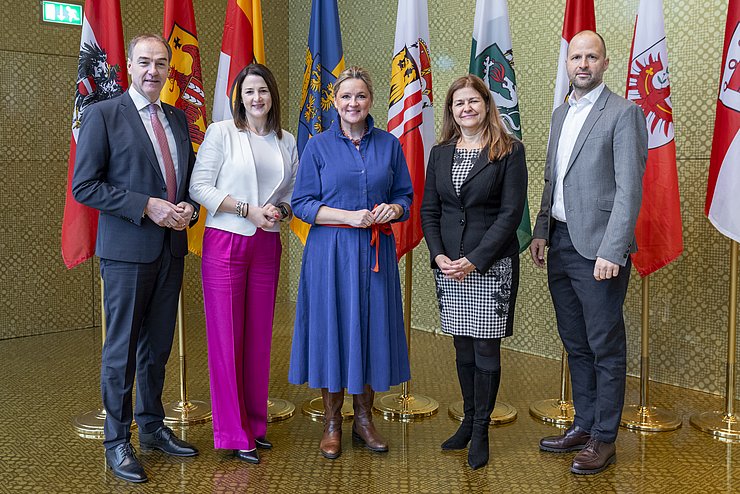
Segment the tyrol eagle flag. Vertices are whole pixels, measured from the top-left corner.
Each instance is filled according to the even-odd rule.
[[[641,276],[645,277],[675,260],[683,251],[682,229],[676,160],[676,154],[666,39],[664,25],[662,0],[641,0],[636,20],[627,81],[626,98],[635,102],[645,112],[648,135],[648,156],[643,183],[642,204],[637,222],[635,234],[639,251],[631,255],[633,264]]]
[[[128,85],[119,0],[86,0],[84,10],[79,56],[77,82],[71,126],[72,132],[68,165],[68,176],[61,239],[62,256],[66,266],[70,269],[80,264],[94,255],[98,220],[98,211],[78,203],[72,196],[71,187],[76,155],[76,147],[79,130],[86,108],[95,103],[115,97],[123,93]]]
[[[434,126],[431,62],[429,47],[427,0],[399,0],[391,75],[388,121],[387,130],[400,140],[411,178],[414,192],[414,198],[408,221],[392,224],[396,241],[396,252],[399,259],[419,244],[423,236],[420,217],[420,206],[424,189],[425,169],[431,148],[435,141]]]
[[[190,138],[196,154],[203,140],[207,125],[207,114],[198,40],[192,0],[165,0],[163,35],[173,52],[166,83],[161,92],[161,100],[184,111],[187,119]],[[188,244],[191,251],[198,255],[202,255],[202,241],[205,224],[206,214],[201,214],[197,223],[188,229]]]
[[[518,103],[518,99],[509,21],[507,0],[478,0],[476,6],[469,72],[483,79],[492,94],[504,124],[510,133],[521,139],[522,135],[521,121]],[[522,218],[517,230],[520,252],[526,249],[531,242],[531,226],[528,202],[525,198],[525,206]]]
[[[737,187],[740,182],[740,0],[730,0],[728,6],[719,89],[711,154],[705,213],[711,222],[721,233],[737,242],[740,242],[740,192]]]
[[[337,113],[333,103],[333,83],[345,67],[341,38],[337,0],[312,0],[311,14],[301,94],[301,108],[298,121],[297,144],[298,152],[300,157],[306,144],[311,137],[329,128],[337,118]],[[310,226],[297,218],[293,218],[289,226],[304,245]]]

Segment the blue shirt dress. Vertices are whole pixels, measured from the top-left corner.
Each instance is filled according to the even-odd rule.
[[[295,215],[312,226],[307,238],[302,261],[288,382],[337,392],[346,387],[350,394],[361,394],[366,383],[375,391],[384,391],[411,378],[404,327],[399,275],[393,235],[380,234],[378,272],[374,272],[376,249],[371,244],[371,229],[347,228],[314,224],[318,209],[323,206],[347,210],[372,209],[380,203],[396,203],[403,207],[404,215],[396,221],[406,221],[414,192],[400,143],[394,136],[373,126],[372,117],[367,116],[368,131],[361,141],[359,150],[343,135],[337,121],[330,129],[311,138],[307,144],[300,159],[291,205]]]

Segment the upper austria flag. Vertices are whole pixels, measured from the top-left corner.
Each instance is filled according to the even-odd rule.
[[[119,0],[86,0],[84,7],[84,11],[79,56],[77,81],[71,128],[72,132],[68,165],[68,176],[61,239],[62,257],[67,268],[73,268],[94,255],[98,221],[98,211],[78,203],[72,196],[71,188],[79,129],[86,108],[97,102],[115,97],[123,93],[128,86]]]
[[[670,94],[670,85],[662,0],[640,0],[630,59],[626,96],[642,108],[645,114],[648,133],[648,157],[643,182],[642,204],[637,222],[635,234],[639,251],[632,255],[632,261],[640,276],[645,277],[675,260],[683,252],[682,226],[676,160],[676,151]]]
[[[556,78],[554,97],[554,108],[559,107],[566,99],[570,91],[570,83],[567,74],[566,66],[567,52],[570,41],[574,35],[583,30],[596,30],[594,0],[567,0],[566,3],[558,63]]]
[[[740,0],[729,0],[722,61],[722,66],[713,137],[705,212],[712,223],[721,233],[740,243],[740,62]]]
[[[297,149],[300,157],[306,144],[311,137],[329,128],[337,118],[337,113],[333,103],[334,81],[345,68],[339,20],[337,0],[312,0],[311,14],[302,85],[301,106],[298,122],[297,141]],[[296,217],[291,220],[290,227],[304,245],[306,240],[310,226]]]
[[[470,60],[469,72],[483,79],[491,92],[507,130],[521,140],[522,133],[510,31],[507,0],[477,0]],[[520,248],[520,252],[527,248],[532,238],[528,201],[525,198],[525,209],[517,233]]]
[[[431,61],[429,49],[428,9],[426,0],[399,0],[398,5],[394,49],[392,62],[388,120],[387,130],[398,138],[402,147],[411,178],[414,192],[414,200],[410,209],[410,216],[406,221],[392,225],[396,242],[396,250],[398,259],[418,245],[423,237],[421,226],[420,207],[423,195],[426,166],[431,148],[435,143]]]
[[[171,47],[172,55],[167,81],[161,92],[161,100],[184,111],[187,119],[191,141],[196,154],[202,142],[207,125],[206,105],[197,33],[192,0],[165,0],[163,36]],[[195,225],[187,229],[189,250],[200,256],[202,252],[202,242],[207,213],[203,207]]]
[[[262,23],[261,0],[228,0],[227,4],[223,35],[216,82],[212,120],[216,122],[232,118],[231,102],[239,95],[234,95],[234,88],[231,87],[235,77],[245,66],[253,62],[264,63],[265,58]]]

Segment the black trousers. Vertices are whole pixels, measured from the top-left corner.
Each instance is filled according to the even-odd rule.
[[[565,223],[555,222],[552,229],[548,254],[548,283],[555,309],[558,330],[566,351],[570,368],[575,412],[574,424],[590,432],[593,438],[608,442],[615,442],[617,435],[623,406],[626,376],[626,336],[622,309],[629,280],[631,264],[629,260],[625,266],[620,268],[618,276],[609,280],[598,281],[593,277],[594,261],[582,257],[573,246]]]
[[[184,258],[171,257],[168,234],[159,258],[151,263],[133,263],[104,259],[100,260],[101,275],[104,283],[104,302],[107,331],[102,353],[101,380],[102,401],[107,413],[104,430],[105,434],[104,446],[109,449],[119,444],[130,441],[130,428],[132,421],[132,391],[135,375],[137,386],[135,418],[140,431],[147,433],[153,432],[163,424],[164,414],[161,398],[165,375],[165,367],[171,351],[177,312],[178,300],[183,278]]]

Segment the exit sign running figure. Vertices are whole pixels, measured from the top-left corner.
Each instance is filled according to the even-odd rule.
[[[46,22],[80,26],[82,25],[83,9],[82,5],[64,3],[49,1],[42,1],[42,20]]]

